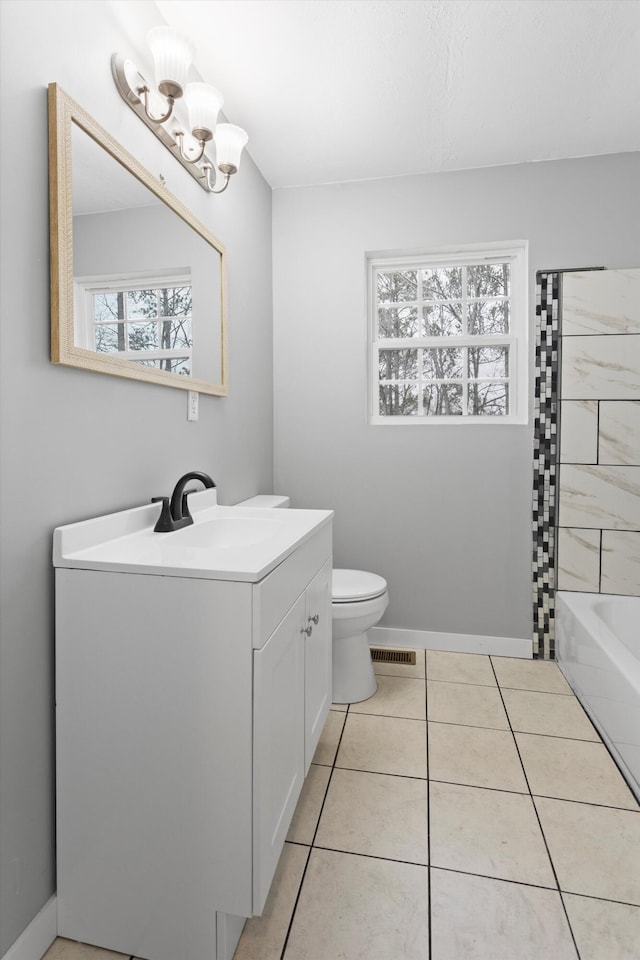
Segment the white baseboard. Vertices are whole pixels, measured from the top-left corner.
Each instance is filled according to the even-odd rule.
[[[531,659],[533,655],[533,641],[527,638],[513,638],[447,633],[386,627],[373,627],[367,632],[370,646],[386,646],[455,652],[488,654]]]
[[[57,899],[54,894],[49,900],[25,930],[4,955],[2,960],[40,960],[57,937]]]

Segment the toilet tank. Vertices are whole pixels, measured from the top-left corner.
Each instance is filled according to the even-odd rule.
[[[258,495],[240,502],[234,506],[252,508],[288,508],[290,505],[290,498],[286,496],[276,495]]]

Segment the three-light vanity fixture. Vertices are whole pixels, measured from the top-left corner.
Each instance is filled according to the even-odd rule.
[[[155,91],[132,62],[117,54],[112,55],[112,71],[117,88],[124,100],[207,192],[220,193],[227,188],[230,178],[239,168],[241,152],[248,140],[246,131],[230,123],[217,123],[218,114],[223,104],[223,96],[217,89],[205,83],[197,82],[187,83],[187,76],[195,51],[190,41],[168,27],[159,26],[152,29],[146,37],[154,59],[156,86]],[[224,179],[222,186],[216,189],[218,177],[214,170],[214,164],[206,153],[209,143],[215,146],[215,165]],[[188,123],[178,117],[177,100],[185,104]]]

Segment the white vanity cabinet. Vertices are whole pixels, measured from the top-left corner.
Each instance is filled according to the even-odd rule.
[[[263,646],[254,652],[254,746],[253,750],[254,800],[254,912],[261,913],[305,776],[307,772],[330,706],[331,696],[331,643],[330,596],[331,562],[327,561]]]
[[[331,702],[331,513],[309,510],[320,518],[310,534],[258,581],[222,579],[86,566],[87,553],[56,563],[56,713],[57,733],[58,935],[149,960],[230,960],[243,918],[262,912],[291,818]]]

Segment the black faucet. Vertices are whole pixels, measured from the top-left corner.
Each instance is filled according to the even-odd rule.
[[[196,492],[192,489],[186,490],[187,484],[192,480],[199,480],[205,488],[212,488],[217,486],[210,476],[200,471],[190,471],[179,479],[170,497],[153,497],[151,502],[162,502],[161,514],[154,528],[154,532],[171,532],[194,523],[193,518],[190,513],[187,500],[188,494]]]

